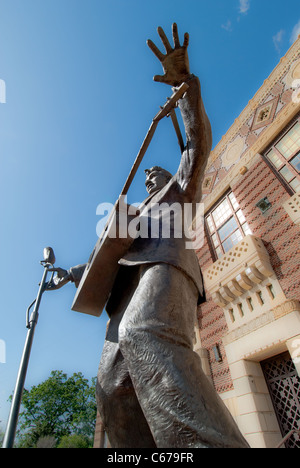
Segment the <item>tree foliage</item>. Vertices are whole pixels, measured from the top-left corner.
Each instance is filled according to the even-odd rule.
[[[19,427],[18,434],[20,447],[34,447],[39,439],[48,436],[54,436],[58,445],[63,436],[69,436],[75,434],[84,436],[92,439],[95,427],[96,416],[95,383],[96,379],[92,379],[92,383],[90,386],[88,380],[83,377],[82,373],[76,373],[68,378],[66,374],[61,371],[52,371],[50,376],[47,380],[36,386],[33,386],[30,391],[24,390],[22,401],[22,411],[19,418]]]
[[[90,441],[86,436],[75,434],[68,436],[63,436],[57,448],[89,448],[90,446]]]

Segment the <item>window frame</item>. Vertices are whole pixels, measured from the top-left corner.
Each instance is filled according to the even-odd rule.
[[[267,164],[272,170],[272,171],[284,186],[290,195],[295,195],[296,191],[290,183],[296,179],[300,182],[300,172],[292,165],[290,161],[300,154],[300,147],[295,151],[287,158],[282,154],[276,146],[283,140],[296,124],[300,125],[300,114],[294,120],[288,124],[290,125],[284,129],[276,138],[271,145],[268,146],[262,155],[264,160]],[[281,163],[281,165],[277,167],[267,155],[272,151],[273,151]],[[289,182],[284,177],[281,172],[285,166],[294,176]]]
[[[248,229],[251,231],[246,219],[241,208],[238,203],[238,207],[239,208],[235,209],[231,200],[229,196],[232,194],[236,200],[233,190],[230,187],[218,200],[209,210],[204,216],[205,222],[205,228],[209,242],[215,261],[222,257],[229,249],[225,250],[223,245],[235,232],[239,231],[243,238],[247,235],[243,227],[246,223]],[[226,199],[231,211],[231,215],[224,220],[217,228],[217,226],[214,219],[212,214]],[[237,226],[237,228],[229,233],[222,241],[219,232],[232,218],[234,218]],[[242,224],[238,217],[237,213],[240,209],[245,220]],[[209,217],[210,216],[214,231],[212,233],[210,227],[207,217]],[[216,247],[213,239],[213,235],[216,235],[218,240],[218,246]],[[221,251],[220,257],[217,252],[218,247]]]

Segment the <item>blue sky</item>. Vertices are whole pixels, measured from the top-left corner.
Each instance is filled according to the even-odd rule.
[[[300,15],[299,0],[272,0],[154,0],[147,2],[134,0],[0,0],[0,79],[6,83],[5,103],[0,101],[0,187],[1,213],[0,344],[5,347],[5,363],[0,362],[0,426],[5,428],[9,407],[6,400],[13,390],[26,335],[25,310],[36,296],[43,269],[39,263],[44,247],[50,245],[55,249],[57,265],[65,268],[87,261],[97,239],[96,228],[99,218],[96,214],[97,204],[105,202],[115,203],[152,119],[171,92],[166,85],[153,82],[153,75],[161,73],[160,64],[147,46],[146,41],[149,37],[160,46],[156,28],[161,25],[171,38],[171,23],[176,21],[181,39],[186,30],[190,35],[189,52],[191,71],[200,77],[204,101],[213,129],[214,147],[286,52],[300,31]],[[96,375],[102,349],[107,317],[94,318],[70,310],[76,287],[71,284],[58,291],[44,293],[26,381],[27,389],[47,378],[52,370],[62,370],[70,374],[81,371],[88,379]],[[128,202],[142,201],[145,196],[143,169],[158,164],[174,173],[178,165],[180,153],[170,119],[165,119],[160,125],[129,193]]]

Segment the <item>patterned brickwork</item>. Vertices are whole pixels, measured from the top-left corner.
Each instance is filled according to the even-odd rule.
[[[213,302],[209,294],[207,294],[207,301],[198,308],[198,317],[200,328],[200,332],[201,346],[207,350],[209,354],[209,359],[213,383],[218,393],[222,393],[233,389],[233,385],[225,352],[222,341],[222,337],[226,334],[228,330],[226,321],[223,310]],[[213,262],[212,254],[206,236],[205,238],[204,245],[197,253],[202,270],[210,266]],[[217,362],[213,351],[213,347],[218,344],[222,358],[222,362]]]
[[[288,299],[299,299],[300,295],[300,227],[294,224],[282,205],[290,196],[286,190],[261,157],[232,189],[254,235],[262,239],[268,251],[273,269],[285,294]],[[198,315],[200,327],[200,335],[202,347],[208,350],[213,381],[218,394],[233,389],[230,373],[222,343],[222,338],[228,330],[223,310],[213,302],[208,293],[206,303],[199,308]],[[206,237],[204,245],[197,253],[202,270],[206,268],[213,263],[213,257]],[[258,201],[266,196],[271,203],[271,207],[264,215],[256,205]],[[216,361],[212,348],[217,344],[219,345],[223,359],[221,363]]]
[[[199,307],[198,315],[200,326],[200,332],[201,344],[203,348],[207,349],[209,355],[209,359],[213,383],[218,393],[222,393],[232,389],[233,387],[228,364],[224,348],[222,342],[222,337],[226,334],[228,330],[223,310],[215,304],[213,302],[210,297],[207,297],[207,302]],[[218,344],[222,358],[222,362],[217,362],[213,351],[213,347]]]
[[[237,185],[232,187],[234,193],[240,205],[250,227],[254,235],[262,239],[268,251],[273,269],[285,294],[288,299],[298,299],[300,296],[300,233],[299,226],[295,225],[282,206],[282,205],[290,196],[282,185],[264,161],[261,159],[244,177]],[[264,215],[255,204],[263,197],[267,197],[272,206]]]
[[[217,175],[214,184],[214,188],[234,166],[236,161],[232,161],[229,165],[224,159],[224,155],[229,145],[238,137],[242,138],[244,142],[244,146],[238,158],[241,159],[257,140],[260,135],[261,137],[279,114],[283,112],[287,104],[291,103],[294,88],[291,88],[291,84],[287,78],[289,71],[289,67],[283,69],[282,76],[278,76],[278,80],[274,85],[267,93],[262,92],[262,88],[258,92],[262,98],[253,109],[246,112],[246,109],[235,122],[235,131],[232,127],[222,139],[212,153],[208,166],[208,174],[217,170]],[[265,124],[256,129],[253,126],[256,110],[260,107],[266,105],[274,100],[274,107],[271,119],[266,120]],[[293,60],[292,64],[300,60],[299,46],[294,52]],[[244,121],[239,125],[240,119]],[[242,117],[245,112],[246,118]],[[208,195],[205,193],[203,199]],[[270,81],[267,78],[266,84]],[[210,188],[213,192],[213,187]]]

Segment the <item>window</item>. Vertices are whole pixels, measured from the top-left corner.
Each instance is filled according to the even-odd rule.
[[[212,245],[217,258],[219,258],[236,244],[242,240],[244,236],[252,233],[233,193],[231,191],[219,202],[217,206],[212,209],[205,217]]]
[[[297,122],[293,124],[291,128],[266,152],[265,156],[282,177],[292,190],[294,192],[300,192],[300,119],[298,118]]]

